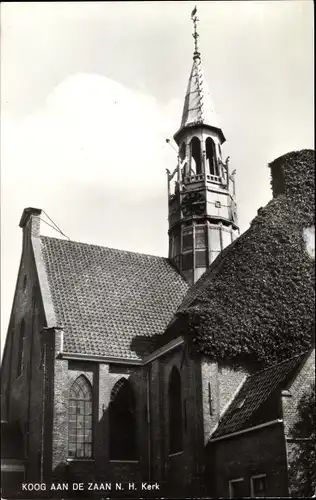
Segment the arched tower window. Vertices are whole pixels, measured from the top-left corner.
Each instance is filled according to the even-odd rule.
[[[206,159],[210,174],[213,175],[219,175],[218,165],[217,164],[216,157],[216,153],[214,141],[213,142],[212,138],[208,137],[206,140],[205,144],[206,148]]]
[[[183,161],[186,155],[186,146],[185,142],[181,142],[183,143],[181,144],[179,152],[180,160]]]
[[[182,451],[183,447],[183,429],[182,402],[181,377],[179,372],[176,367],[173,367],[171,373],[169,381],[169,427],[169,454],[176,453]]]
[[[69,415],[68,438],[68,453],[69,457],[88,458],[92,456],[92,388],[89,382],[85,376],[81,375],[72,383],[69,393]]]
[[[25,327],[25,322],[23,318],[20,325],[18,349],[17,374],[17,378],[18,377],[22,374],[23,365],[24,351],[24,347]]]
[[[191,144],[191,169],[195,174],[199,174],[202,172],[201,163],[201,145],[200,141],[197,137],[193,137],[190,144]]]
[[[110,449],[110,459],[117,460],[133,460],[137,459],[136,426],[136,407],[134,393],[132,388],[128,380],[122,377],[115,385],[112,390],[111,395],[109,413],[109,423],[110,427],[109,431]]]
[[[185,142],[182,142],[182,143],[179,150],[179,156],[181,164],[181,172],[182,178],[183,180],[184,176],[188,175],[187,168],[187,161],[184,161],[186,157],[186,146]]]

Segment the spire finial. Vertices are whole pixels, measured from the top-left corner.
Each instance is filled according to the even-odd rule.
[[[198,49],[198,39],[199,35],[197,32],[197,23],[199,20],[197,16],[197,7],[195,6],[191,14],[191,18],[193,22],[194,28],[193,39],[194,37],[194,52],[193,59],[198,58],[200,57],[200,53]]]

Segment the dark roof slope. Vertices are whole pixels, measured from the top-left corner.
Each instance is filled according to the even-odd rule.
[[[271,164],[273,174],[282,173],[278,178],[279,186],[275,191],[276,197],[259,210],[249,229],[221,253],[211,266],[189,291],[164,336],[165,342],[179,335],[187,336],[192,352],[198,352],[219,360],[232,360],[237,363],[257,368],[280,361],[309,348],[311,342],[315,303],[314,288],[314,261],[307,252],[303,234],[304,229],[311,227],[314,223],[315,194],[314,189],[314,150],[305,150],[287,154]]]
[[[81,243],[42,236],[41,241],[43,255],[54,307],[58,323],[64,327],[64,352],[114,356],[135,359],[139,359],[150,351],[155,337],[162,334],[187,291],[188,285],[166,258],[135,253]]]
[[[297,369],[302,361],[306,357],[306,353],[301,354],[279,363],[248,377],[220,421],[219,425],[211,438],[218,437],[244,429],[252,425],[252,418],[270,397],[274,392],[282,390],[289,379]],[[276,414],[273,418],[277,418]]]

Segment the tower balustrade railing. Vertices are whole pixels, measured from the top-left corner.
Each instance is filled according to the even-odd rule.
[[[203,181],[205,180],[205,174],[196,174],[189,176],[185,176],[185,183],[192,183],[196,182]],[[211,182],[216,183],[221,185],[226,184],[225,180],[220,176],[215,175],[211,174],[206,174],[206,180]]]

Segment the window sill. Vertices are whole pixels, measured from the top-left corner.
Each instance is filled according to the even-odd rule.
[[[169,454],[169,457],[174,457],[175,456],[182,455],[183,454],[183,450],[181,451]]]
[[[67,458],[66,461],[69,462],[95,462],[95,459],[89,458],[81,458],[77,457],[79,458],[73,457],[75,458]]]
[[[138,464],[139,462],[139,460],[113,460],[115,459],[111,460],[110,458],[110,463],[125,463]]]

